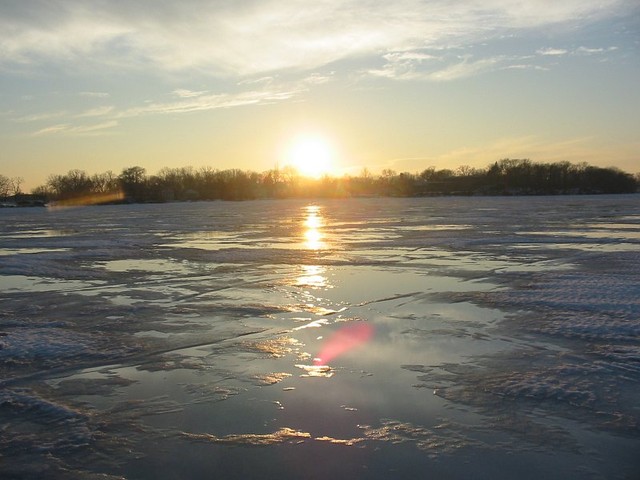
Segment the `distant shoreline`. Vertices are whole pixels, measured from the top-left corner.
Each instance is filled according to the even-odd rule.
[[[443,194],[403,196],[365,195],[341,197],[313,196],[283,197],[270,197],[234,200],[222,199],[182,200],[160,201],[148,201],[138,202],[125,200],[116,202],[95,202],[87,201],[83,202],[75,201],[71,203],[67,202],[52,202],[28,204],[12,204],[0,201],[0,209],[49,208],[67,208],[87,206],[105,206],[138,205],[183,204],[215,202],[246,202],[304,200],[310,201],[331,200],[385,199],[409,199],[432,198],[503,198],[507,197],[518,198],[530,197],[534,198],[551,197],[590,197],[640,195],[640,192],[616,193],[573,193],[569,192],[554,194]]]
[[[5,192],[5,206],[35,206],[52,203],[63,206],[123,203],[164,203],[178,201],[237,200],[307,198],[410,197],[462,196],[522,196],[616,194],[635,193],[640,190],[640,173],[633,175],[613,167],[606,168],[566,162],[536,163],[526,159],[503,159],[480,169],[462,165],[455,170],[428,168],[419,173],[397,172],[387,169],[374,176],[365,169],[358,175],[351,176],[311,178],[303,176],[290,166],[261,173],[239,170],[217,170],[207,167],[197,170],[189,167],[161,170],[157,175],[148,175],[145,169],[137,166],[124,169],[119,176],[112,172],[90,175],[81,170],[72,170],[63,175],[52,175],[45,184],[33,190],[31,195],[18,194],[11,205]]]

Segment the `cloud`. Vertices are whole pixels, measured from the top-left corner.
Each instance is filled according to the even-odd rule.
[[[44,128],[33,133],[33,136],[43,136],[63,134],[68,135],[97,135],[104,134],[106,130],[111,129],[117,126],[118,122],[114,120],[111,120],[96,124],[75,126],[70,124],[58,124]]]
[[[559,56],[566,55],[569,51],[565,49],[553,48],[547,48],[545,49],[541,49],[536,52],[537,54],[545,56]]]
[[[468,45],[510,32],[561,24],[579,26],[616,13],[630,5],[624,0],[604,0],[599,2],[542,0],[528,2],[496,0],[429,0],[397,0],[393,2],[377,0],[328,0],[313,3],[303,0],[247,0],[240,2],[193,0],[170,2],[143,0],[133,2],[98,0],[89,3],[84,0],[31,0],[27,2],[5,2],[0,8],[0,64],[47,65],[54,63],[76,69],[113,67],[161,73],[193,70],[220,77],[245,77],[286,70],[295,71],[316,69],[347,58],[379,57],[390,52],[414,51],[419,48],[447,48],[453,45]],[[395,54],[394,62],[428,60]],[[468,63],[457,69],[470,68]]]
[[[238,82],[238,85],[266,85],[273,84],[275,80],[275,78],[271,76],[263,76],[265,77],[246,79],[242,80]]]
[[[69,133],[74,134],[81,134],[96,133],[96,132],[114,128],[114,127],[118,126],[118,122],[114,120],[110,120],[101,123],[83,126],[77,126],[69,129]]]
[[[67,112],[62,111],[58,112],[53,112],[39,113],[22,116],[14,120],[21,123],[25,123],[36,122],[46,120],[50,120],[54,118],[59,118],[65,116]]]
[[[433,80],[442,81],[448,81],[467,77],[496,68],[500,63],[504,61],[504,57],[498,56],[471,61],[470,58],[465,58],[460,62],[449,66],[441,70],[431,73],[428,77]]]
[[[90,109],[77,115],[79,117],[91,117],[106,116],[114,110],[114,106],[103,106]]]
[[[438,57],[431,55],[415,52],[403,52],[399,54],[389,54],[384,57],[389,61],[380,69],[375,69],[367,71],[369,75],[399,80],[415,80],[450,81],[464,78],[484,72],[497,69],[509,59],[503,56],[495,56],[476,59],[471,55],[442,56]]]
[[[208,92],[202,91],[193,91],[186,89],[177,89],[173,91],[174,95],[181,98],[188,98],[197,97],[203,95]]]
[[[303,79],[303,83],[310,85],[317,85],[324,84],[330,82],[333,78],[333,73],[325,75],[314,73]]]
[[[509,70],[530,70],[547,71],[548,69],[547,67],[531,64],[513,64],[505,67],[504,68],[504,69]]]
[[[56,118],[64,118],[69,123],[60,123],[42,128],[30,134],[34,136],[45,136],[61,134],[70,135],[76,135],[97,134],[102,131],[116,127],[119,119],[153,115],[182,114],[253,105],[262,105],[276,103],[294,98],[309,90],[309,86],[326,82],[330,78],[317,75],[311,75],[297,82],[282,83],[275,85],[268,79],[257,83],[253,82],[252,86],[263,87],[237,92],[211,93],[204,91],[194,91],[186,89],[176,89],[169,94],[177,100],[167,101],[149,101],[131,107],[119,108],[108,105],[96,107],[77,113],[63,111],[59,112],[49,112],[27,115],[13,120],[22,123],[50,120]],[[105,121],[97,124],[83,125],[76,125],[72,123],[80,119],[90,119],[104,116]]]
[[[577,53],[589,55],[594,54],[599,54],[604,52],[606,50],[603,48],[590,48],[582,46],[583,47],[579,47],[576,51]]]
[[[428,66],[432,67],[434,61],[438,61],[442,62],[443,58],[439,57],[419,51],[404,51],[400,52],[392,52],[382,56],[387,62],[381,69],[370,69],[367,73],[374,76],[403,80],[414,80],[429,77],[429,73],[425,73],[424,68]]]
[[[254,88],[237,92],[212,93],[205,91],[193,91],[186,89],[176,89],[171,94],[179,99],[166,102],[157,101],[129,108],[113,113],[112,118],[122,118],[158,114],[176,114],[205,111],[253,105],[262,105],[275,103],[295,98],[308,91],[310,87],[330,81],[333,76],[327,75],[312,74],[300,80],[285,82],[286,81],[275,82],[273,77],[264,77],[250,81],[243,81],[238,83],[239,86],[249,86]]]
[[[58,125],[53,125],[39,130],[33,133],[33,136],[41,136],[61,133],[69,130],[70,126],[69,124],[56,124]]]
[[[300,86],[288,88],[269,88],[262,90],[255,90],[236,93],[229,93],[189,95],[183,96],[179,100],[170,102],[153,102],[145,105],[129,108],[117,113],[115,117],[119,118],[132,117],[155,114],[176,114],[252,105],[266,104],[291,99],[307,89]]]
[[[110,94],[105,92],[91,92],[88,91],[84,92],[80,92],[79,95],[84,97],[95,98],[106,98],[110,96]]]
[[[602,47],[591,48],[589,47],[581,46],[575,49],[569,50],[562,48],[546,48],[537,50],[536,54],[543,57],[560,57],[568,55],[575,56],[585,56],[602,55],[616,51],[619,48],[614,46],[606,48]]]
[[[574,53],[580,55],[598,55],[618,50],[618,47],[613,46],[606,48],[601,47],[599,48],[591,48],[583,46],[577,48]]]

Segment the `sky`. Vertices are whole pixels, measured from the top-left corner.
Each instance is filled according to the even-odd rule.
[[[539,162],[569,161],[617,167],[632,173],[640,171],[640,5],[637,0],[286,0],[0,0],[0,175],[23,178],[27,190],[45,182],[48,176],[79,168],[91,174],[141,165],[152,175],[164,167],[235,168],[261,172],[287,164],[298,137],[312,136],[330,153],[334,174],[390,169],[415,173],[428,168],[484,167],[500,158],[527,158]]]

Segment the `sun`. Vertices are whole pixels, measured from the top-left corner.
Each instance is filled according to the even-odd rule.
[[[292,142],[287,154],[287,164],[291,165],[302,175],[315,178],[319,178],[324,175],[328,174],[334,169],[334,153],[329,141],[321,136],[317,135],[305,135],[297,138]]]

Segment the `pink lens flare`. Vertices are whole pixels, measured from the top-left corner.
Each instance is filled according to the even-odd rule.
[[[343,354],[367,342],[373,337],[374,331],[374,327],[370,324],[363,321],[359,321],[346,325],[332,334],[327,340],[323,346],[319,354],[314,360],[314,365],[327,365],[330,361]]]

